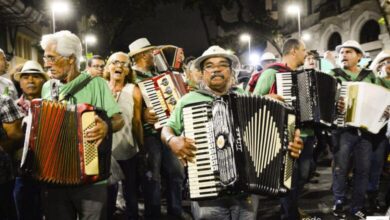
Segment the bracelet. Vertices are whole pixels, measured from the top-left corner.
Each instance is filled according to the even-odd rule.
[[[175,135],[171,135],[167,137],[166,140],[166,145],[169,145],[169,143],[174,136],[175,138]]]

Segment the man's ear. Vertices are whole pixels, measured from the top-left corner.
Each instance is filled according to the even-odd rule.
[[[70,64],[74,64],[76,60],[75,56],[72,54],[69,58],[69,62]]]

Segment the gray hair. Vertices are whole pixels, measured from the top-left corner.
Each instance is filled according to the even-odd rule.
[[[82,56],[82,47],[80,39],[74,34],[69,31],[65,30],[64,31],[60,31],[52,34],[43,35],[40,43],[41,47],[45,50],[50,43],[54,43],[57,45],[56,50],[56,52],[60,54],[61,56],[68,57],[72,55],[74,55],[76,60],[76,66],[79,71],[80,67],[80,60]]]
[[[121,51],[117,52],[116,52],[110,55],[109,59],[107,61],[106,65],[107,67],[110,63],[111,65],[112,59],[113,61],[114,56],[118,55],[122,55],[126,57],[127,57],[128,61],[130,61],[130,59],[128,55],[128,54],[125,53]]]

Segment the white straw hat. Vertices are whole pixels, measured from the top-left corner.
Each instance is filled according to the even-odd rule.
[[[356,50],[362,54],[363,56],[365,53],[361,46],[357,41],[353,40],[349,40],[345,42],[341,45],[338,45],[336,48],[336,52],[339,53],[342,47],[343,48],[352,48]]]
[[[371,64],[369,68],[375,73],[377,73],[377,68],[378,64],[382,62],[384,60],[388,58],[390,58],[390,50],[383,50],[385,51],[381,51],[375,58]]]
[[[129,46],[129,56],[131,57],[137,54],[145,51],[151,49],[155,48],[155,46],[152,46],[149,41],[145,38],[140,38],[132,42]]]
[[[25,73],[28,74],[39,74],[46,80],[50,79],[49,78],[48,75],[44,72],[42,67],[38,62],[31,60],[29,60],[24,64],[22,69],[21,72],[15,73],[14,78],[17,82],[18,81],[20,80],[20,76]]]
[[[198,57],[194,62],[195,68],[201,70],[201,68],[200,66],[202,62],[209,58],[214,57],[224,57],[228,59],[232,62],[232,69],[236,69],[238,68],[240,63],[238,57],[234,55],[226,50],[216,45],[210,47],[205,51],[203,52],[202,56]]]

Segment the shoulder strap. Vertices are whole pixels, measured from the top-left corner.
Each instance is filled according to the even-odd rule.
[[[357,78],[356,77],[356,81],[361,81],[368,76],[371,72],[370,70],[366,69],[362,69]]]
[[[89,75],[88,74],[87,78],[86,78],[78,84],[71,89],[67,94],[65,94],[64,98],[61,100],[59,101],[68,100],[88,84],[91,80],[95,78],[96,77],[93,77]]]
[[[351,77],[348,75],[343,71],[342,70],[341,68],[333,68],[335,69],[330,70],[334,72],[336,77],[339,76],[343,78],[348,81],[352,81]]]

